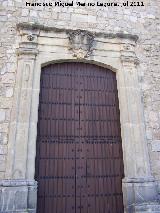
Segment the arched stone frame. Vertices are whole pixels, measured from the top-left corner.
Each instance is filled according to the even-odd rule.
[[[37,126],[41,67],[51,63],[61,63],[64,61],[79,61],[96,64],[110,69],[116,73],[118,91],[120,114],[123,153],[125,177],[123,180],[123,189],[125,212],[134,212],[133,207],[137,204],[155,201],[157,195],[156,188],[156,184],[151,174],[145,134],[145,130],[143,114],[143,107],[141,101],[141,93],[139,85],[137,72],[138,60],[135,54],[135,48],[137,37],[132,35],[124,34],[105,34],[89,32],[78,30],[70,30],[51,28],[43,26],[30,24],[18,24],[19,38],[19,46],[17,50],[18,65],[17,66],[17,75],[14,99],[10,125],[6,174],[6,180],[0,185],[15,186],[23,186],[26,190],[26,196],[36,196],[36,182],[34,181],[35,163]]]

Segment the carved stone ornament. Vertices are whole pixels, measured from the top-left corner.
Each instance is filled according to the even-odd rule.
[[[90,56],[93,50],[94,35],[91,33],[85,31],[77,30],[78,31],[74,31],[68,32],[70,48],[69,48],[73,53],[73,57],[80,58],[86,58]]]
[[[30,33],[27,37],[28,41],[33,41],[34,40],[34,36],[31,34]]]

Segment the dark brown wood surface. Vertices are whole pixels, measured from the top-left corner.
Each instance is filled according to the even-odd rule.
[[[42,67],[40,96],[38,120],[37,146],[35,178],[38,182],[37,209],[37,213],[123,213],[122,184],[123,173],[124,175],[120,125],[118,97],[116,79],[116,74],[109,70],[95,65],[82,63],[75,63],[65,63],[49,65],[43,68]]]

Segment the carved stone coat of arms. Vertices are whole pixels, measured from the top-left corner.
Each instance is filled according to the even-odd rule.
[[[93,50],[94,35],[91,33],[85,31],[77,30],[78,31],[74,31],[68,32],[69,37],[69,41],[70,49],[73,53],[73,57],[78,58],[86,58],[90,56]]]

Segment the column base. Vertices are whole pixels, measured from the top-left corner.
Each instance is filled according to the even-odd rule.
[[[0,183],[0,213],[36,213],[36,208],[37,188],[37,182],[35,181],[23,180],[17,179],[19,180],[1,180]]]
[[[123,194],[123,199],[125,211],[125,213],[139,213],[143,212],[148,213],[148,211],[152,212],[151,211],[146,209],[147,208],[149,209],[151,206],[150,202],[151,204],[152,202],[152,207],[154,206],[153,204],[157,205],[158,199],[157,185],[154,179],[155,178],[150,177],[148,178],[124,178],[122,182]],[[144,208],[147,204],[148,207]]]
[[[37,181],[21,180],[0,180],[0,213],[36,213],[37,191]],[[156,183],[153,178],[124,178],[123,181],[123,196],[125,211],[125,213],[160,213],[160,203],[158,203],[158,195],[157,190]]]

